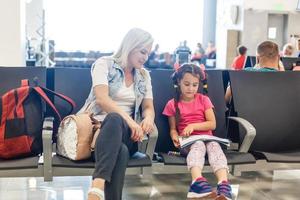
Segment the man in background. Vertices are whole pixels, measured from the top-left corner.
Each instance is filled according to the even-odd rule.
[[[246,58],[247,48],[245,46],[241,45],[237,47],[238,55],[238,56],[234,58],[232,65],[231,64],[232,69],[236,70],[240,70],[244,68],[246,60]]]
[[[246,71],[259,71],[272,72],[281,71],[279,64],[280,57],[279,53],[279,49],[277,44],[271,41],[264,41],[257,46],[256,55],[256,57],[258,65],[257,67],[253,67],[245,68]],[[228,86],[225,95],[225,99],[226,103],[230,103],[231,98],[232,96],[230,86]]]

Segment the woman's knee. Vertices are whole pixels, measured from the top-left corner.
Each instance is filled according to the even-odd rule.
[[[116,136],[116,134],[120,136],[122,135],[123,126],[124,126],[123,122],[123,118],[117,113],[108,113],[106,117],[101,125],[100,135],[106,134],[110,135],[110,138],[112,135]]]
[[[108,113],[103,122],[102,123],[102,128],[106,127],[104,126],[111,128],[109,129],[114,128],[122,128],[124,124],[124,120],[121,116],[120,114],[113,112],[112,113]]]
[[[120,114],[113,112],[112,113],[108,113],[104,120],[105,121],[107,121],[111,123],[121,124],[123,120],[123,119]]]

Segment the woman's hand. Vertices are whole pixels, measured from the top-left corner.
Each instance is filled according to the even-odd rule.
[[[153,132],[154,126],[154,120],[150,117],[145,117],[140,124],[141,128],[143,129],[144,133],[149,133]]]
[[[188,124],[190,125],[186,126],[182,132],[183,135],[187,137],[187,136],[191,136],[189,135],[194,131],[194,127],[193,124]]]
[[[144,131],[143,131],[142,127],[133,120],[129,123],[128,124],[128,125],[131,130],[131,139],[136,142],[138,141],[142,141],[144,135]]]

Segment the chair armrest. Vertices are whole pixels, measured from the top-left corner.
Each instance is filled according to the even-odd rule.
[[[54,118],[53,117],[49,117],[44,119],[42,135],[43,145],[43,159],[44,177],[44,181],[52,181],[53,177],[52,176],[52,142],[53,128],[53,124]]]
[[[249,149],[256,135],[256,130],[254,126],[248,121],[242,118],[238,117],[228,117],[228,118],[237,122],[244,128],[246,132],[242,142],[239,148],[239,152],[248,152]]]
[[[151,133],[144,135],[142,142],[139,142],[139,151],[146,154],[150,156],[151,159],[153,159],[153,156],[157,140],[158,136],[158,130],[156,126],[157,125],[154,125],[154,129]]]
[[[148,135],[148,144],[146,150],[146,154],[149,155],[151,160],[153,159],[153,157],[157,141],[158,137],[158,130],[155,124],[154,125],[154,130],[149,134]]]

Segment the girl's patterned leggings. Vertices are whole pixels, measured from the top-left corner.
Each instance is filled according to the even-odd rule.
[[[225,156],[223,151],[218,143],[214,141],[205,143],[202,141],[198,141],[191,145],[190,150],[187,156],[187,165],[189,170],[193,167],[199,167],[202,169],[204,165],[206,152],[208,156],[208,158],[209,164],[210,164],[213,170],[213,172],[215,172],[220,169],[228,169],[226,156]]]

